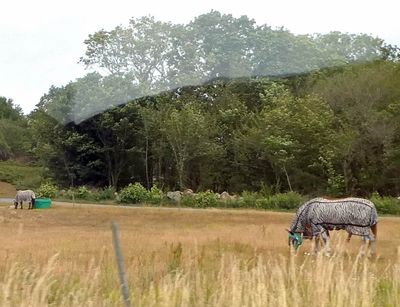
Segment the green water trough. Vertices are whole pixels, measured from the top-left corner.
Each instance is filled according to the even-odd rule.
[[[35,201],[34,209],[41,209],[50,208],[52,203],[51,199],[49,198],[37,198]]]

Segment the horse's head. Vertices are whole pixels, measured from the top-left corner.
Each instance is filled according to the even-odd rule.
[[[296,250],[300,247],[303,242],[302,234],[300,233],[296,233],[291,231],[287,229],[288,235],[289,236],[288,241],[289,246],[293,246],[295,249]]]

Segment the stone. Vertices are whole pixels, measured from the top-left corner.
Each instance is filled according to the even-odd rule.
[[[180,202],[182,197],[182,192],[178,191],[169,191],[171,192],[167,192],[167,198],[168,198],[176,202]]]

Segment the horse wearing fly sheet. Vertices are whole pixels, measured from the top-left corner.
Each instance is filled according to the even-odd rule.
[[[20,204],[20,208],[23,209],[23,202],[26,201],[28,202],[28,209],[33,209],[35,202],[35,193],[31,190],[25,190],[23,191],[17,191],[17,193],[14,201],[15,209],[17,209],[18,205],[19,204]]]
[[[346,230],[348,233],[347,241],[349,241],[352,235],[362,236],[365,241],[371,249],[371,253],[375,253],[375,242],[377,234],[377,228],[378,218],[376,209],[374,205],[371,201],[360,198],[329,199],[321,198],[315,198],[302,205],[298,210],[293,220],[289,233],[289,244],[294,246],[296,250],[302,243],[303,239],[311,239],[315,238],[315,252],[319,252],[319,242],[321,237],[325,244],[325,252],[329,252],[330,247],[329,230]]]

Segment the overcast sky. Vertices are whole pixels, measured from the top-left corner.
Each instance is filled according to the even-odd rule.
[[[386,42],[400,46],[400,32],[398,18],[398,10],[400,6],[395,0],[367,1],[349,0],[322,1],[318,0],[265,0],[261,1],[249,0],[243,1],[221,0],[177,0],[163,1],[147,0],[143,1],[125,0],[67,0],[14,0],[0,2],[0,96],[11,98],[22,107],[25,113],[30,112],[39,101],[40,97],[47,92],[51,85],[61,86],[85,74],[83,65],[77,63],[85,51],[84,40],[92,33],[103,28],[109,30],[120,24],[127,24],[130,17],[140,17],[144,15],[154,15],[158,20],[186,23],[201,14],[208,12],[212,9],[238,17],[243,14],[255,19],[258,24],[267,24],[271,26],[283,26],[295,34],[314,33],[326,33],[335,30],[352,33],[365,33],[383,38]]]

